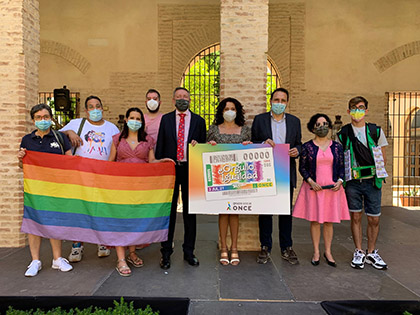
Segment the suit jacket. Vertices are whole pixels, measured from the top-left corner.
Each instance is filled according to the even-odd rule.
[[[175,110],[162,116],[158,136],[155,155],[157,159],[168,158],[172,158],[175,162],[177,159],[177,145],[176,122],[176,112]],[[191,118],[189,130],[188,135],[188,143],[191,143],[192,140],[195,140],[199,143],[206,143],[206,127],[204,119],[198,115],[191,112]]]
[[[252,126],[252,142],[257,143],[261,143],[269,139],[273,139],[271,124],[271,112],[268,112],[255,116]],[[290,144],[290,148],[296,147],[300,155],[301,149],[301,126],[300,121],[297,117],[290,114],[285,114],[286,124],[286,138],[285,143]],[[290,181],[294,188],[296,186],[297,179],[296,172],[296,158],[290,158]]]

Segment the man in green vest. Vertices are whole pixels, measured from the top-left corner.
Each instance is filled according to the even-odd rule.
[[[385,152],[384,147],[388,144],[386,138],[382,129],[377,125],[365,122],[365,116],[368,112],[368,102],[363,96],[358,96],[350,99],[347,111],[351,118],[351,123],[343,126],[338,135],[341,142],[344,148],[345,172],[345,188],[349,210],[351,215],[351,229],[354,243],[356,248],[351,263],[352,268],[363,269],[365,262],[371,265],[377,269],[386,269],[387,265],[380,256],[376,247],[376,243],[379,232],[379,226],[381,211],[381,189],[383,180],[386,173],[384,168],[385,160]],[[362,248],[362,211],[363,207],[368,219],[367,234],[368,243],[366,253]]]

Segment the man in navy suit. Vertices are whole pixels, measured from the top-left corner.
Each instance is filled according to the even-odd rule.
[[[173,111],[162,116],[158,136],[155,155],[157,159],[166,158],[170,158],[176,161],[176,176],[172,202],[168,235],[168,240],[161,243],[161,249],[162,257],[160,263],[162,269],[169,269],[171,263],[170,256],[173,252],[173,242],[176,219],[176,213],[179,194],[179,187],[181,186],[183,209],[184,233],[184,241],[183,246],[184,258],[191,266],[199,266],[199,261],[194,255],[194,251],[196,236],[196,214],[188,214],[188,207],[189,203],[188,198],[188,144],[206,143],[206,127],[204,119],[189,110],[190,98],[190,94],[188,90],[182,87],[178,87],[174,90],[172,102],[176,109]]]
[[[255,117],[252,126],[252,142],[257,143],[267,143],[274,147],[277,144],[290,144],[289,150],[290,162],[290,206],[292,206],[293,195],[293,191],[296,186],[296,163],[295,159],[298,157],[301,150],[301,129],[300,120],[296,117],[290,114],[285,113],[289,100],[289,92],[283,88],[279,88],[272,92],[270,101],[271,105],[271,111],[266,113],[260,114]],[[292,247],[292,215],[279,215],[279,234],[281,253],[281,257],[292,264],[298,264],[298,258]],[[272,247],[272,215],[259,215],[259,228],[261,249],[256,262],[263,264],[270,260],[270,255]]]

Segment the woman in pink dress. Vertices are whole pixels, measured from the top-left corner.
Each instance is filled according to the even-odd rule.
[[[113,142],[109,158],[109,161],[113,161],[129,163],[153,163],[171,161],[171,159],[163,159],[159,160],[155,159],[154,150],[155,141],[145,131],[145,122],[143,112],[138,108],[131,108],[127,110],[124,126],[122,132],[113,136]],[[116,269],[121,276],[131,276],[131,269],[127,266],[127,262],[131,263],[134,267],[143,267],[143,260],[135,253],[136,245],[128,246],[129,250],[129,255],[125,258],[125,246],[116,246],[118,261]]]
[[[320,257],[319,245],[321,233],[321,224],[323,224],[323,234],[325,246],[324,258],[330,266],[337,267],[331,252],[331,246],[333,235],[333,223],[340,223],[341,220],[349,220],[350,217],[345,194],[342,184],[344,176],[344,166],[343,147],[338,143],[328,138],[329,129],[333,127],[330,118],[324,114],[313,115],[307,125],[309,131],[315,134],[314,139],[307,142],[302,145],[302,150],[300,154],[299,171],[304,180],[301,187],[293,212],[294,217],[306,219],[311,222],[310,228],[314,251],[311,263],[315,266],[319,265]]]

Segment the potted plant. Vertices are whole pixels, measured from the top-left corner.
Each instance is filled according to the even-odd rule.
[[[419,189],[414,188],[411,190],[407,191],[400,195],[400,197],[401,205],[405,207],[408,206],[420,206],[420,200]]]

